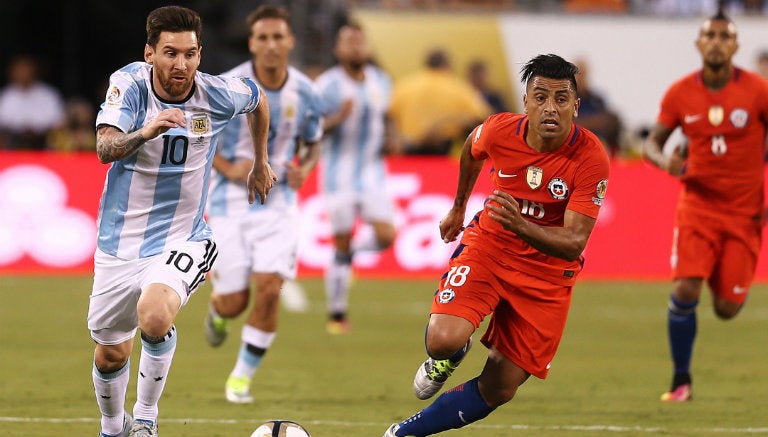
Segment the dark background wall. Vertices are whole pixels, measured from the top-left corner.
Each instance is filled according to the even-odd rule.
[[[66,0],[54,2],[43,0],[21,0],[4,2],[0,20],[3,36],[0,40],[0,83],[7,83],[7,63],[12,56],[23,53],[34,54],[42,63],[44,80],[59,88],[66,97],[78,95],[93,100],[103,99],[102,93],[110,73],[128,62],[141,59],[145,40],[144,25],[146,15],[152,8],[169,2],[134,1],[130,2],[116,2],[89,0]]]
[[[200,13],[203,19],[203,60],[200,70],[211,73],[220,73],[247,59],[248,53],[246,44],[247,32],[245,21],[247,14],[262,3],[283,4],[292,12],[292,25],[297,36],[297,47],[294,53],[294,64],[303,67],[310,64],[328,66],[333,61],[330,47],[333,32],[347,19],[347,9],[345,0],[290,0],[280,1],[258,0],[200,0],[154,1],[144,0],[122,1],[94,0],[4,0],[0,9],[0,87],[7,83],[7,62],[15,54],[26,53],[36,55],[43,63],[43,79],[60,89],[65,97],[82,96],[99,105],[103,100],[109,74],[128,63],[142,59],[145,40],[145,22],[147,14],[156,7],[175,4],[190,7]]]

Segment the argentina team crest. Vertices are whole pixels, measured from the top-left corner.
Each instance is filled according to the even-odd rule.
[[[191,125],[192,133],[195,135],[203,135],[211,131],[211,123],[208,114],[202,113],[192,114],[191,122],[192,121]]]
[[[292,105],[288,105],[287,107],[286,105],[284,112],[284,116],[286,119],[290,119],[295,117],[297,112],[297,109]]]
[[[553,198],[557,200],[561,200],[565,199],[568,195],[568,187],[565,181],[560,178],[553,178],[548,185],[548,189],[550,194]]]

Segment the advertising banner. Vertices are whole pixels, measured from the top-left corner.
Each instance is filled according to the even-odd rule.
[[[0,274],[88,274],[92,272],[92,257],[95,246],[97,208],[107,166],[100,164],[93,154],[21,153],[0,152]],[[679,182],[642,162],[614,161],[607,194],[600,217],[584,254],[587,260],[581,277],[599,279],[667,279],[669,275],[669,259],[675,203],[679,192]],[[456,243],[446,244],[440,239],[438,224],[453,203],[459,163],[451,157],[409,157],[389,158],[387,185],[396,206],[397,237],[393,247],[379,254],[362,252],[355,256],[355,272],[358,277],[393,278],[439,278]],[[300,277],[319,277],[332,254],[331,235],[322,195],[313,175],[299,194],[303,221],[300,230],[299,266]],[[467,209],[468,219],[481,209],[490,187],[487,167],[481,174]],[[763,252],[758,270],[758,279],[768,279],[766,256]],[[361,223],[357,230],[358,234],[372,231]]]

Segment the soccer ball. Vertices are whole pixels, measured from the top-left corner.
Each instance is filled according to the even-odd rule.
[[[288,420],[271,420],[262,424],[252,433],[250,437],[311,437],[308,431],[302,426],[295,422]]]

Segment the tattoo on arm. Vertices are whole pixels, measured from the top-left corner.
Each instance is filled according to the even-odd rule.
[[[126,134],[111,126],[100,126],[97,131],[97,145],[96,143],[97,156],[102,163],[107,163],[122,159],[131,155],[137,151],[147,140],[142,136],[139,130]]]

